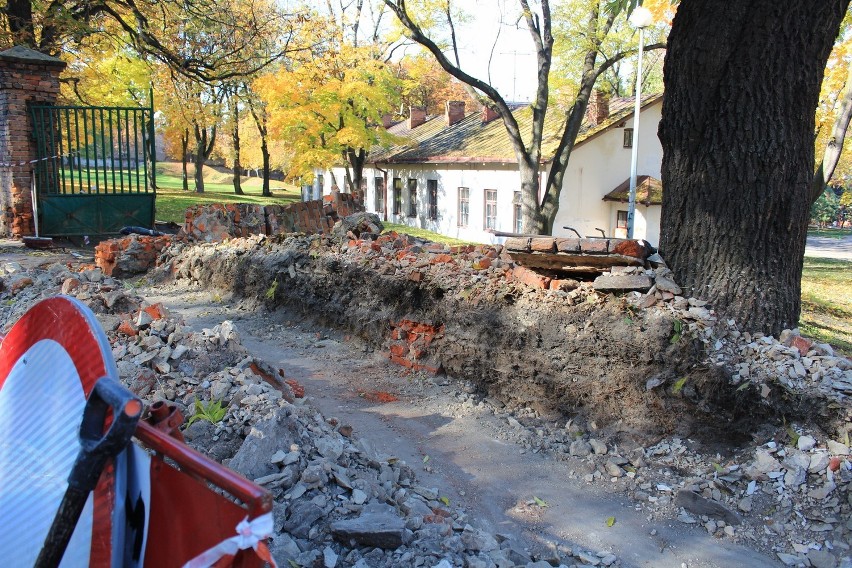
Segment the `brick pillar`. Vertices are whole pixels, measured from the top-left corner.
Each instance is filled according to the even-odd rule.
[[[17,46],[0,53],[0,237],[34,235],[33,208],[31,196],[31,179],[33,167],[29,162],[36,159],[36,149],[33,134],[33,126],[29,111],[29,104],[55,103],[59,92],[59,76],[67,64],[61,60],[23,47]]]

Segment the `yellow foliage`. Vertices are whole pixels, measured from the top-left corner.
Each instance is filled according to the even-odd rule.
[[[392,111],[399,100],[400,82],[383,62],[377,59],[371,46],[357,47],[340,41],[327,44],[317,56],[295,62],[291,68],[283,68],[257,79],[252,86],[266,104],[269,120],[269,131],[271,139],[286,141],[293,154],[286,171],[289,178],[311,176],[314,168],[324,168],[340,163],[347,149],[368,149],[374,145],[391,142],[390,138],[381,126],[381,115]]]

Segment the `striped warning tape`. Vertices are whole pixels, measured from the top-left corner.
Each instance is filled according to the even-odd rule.
[[[73,152],[67,154],[50,156],[27,161],[17,162],[12,162],[0,161],[0,168],[4,168],[9,169],[22,167],[34,164],[39,162],[60,159],[68,157],[72,157],[79,154],[78,152]]]

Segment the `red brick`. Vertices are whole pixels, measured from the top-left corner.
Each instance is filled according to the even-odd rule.
[[[529,286],[541,289],[547,289],[551,279],[543,276],[531,270],[521,266],[517,266],[512,272],[512,278]]]
[[[431,264],[435,264],[448,263],[452,262],[453,260],[452,256],[445,254],[436,254],[430,261]]]
[[[580,242],[581,251],[585,253],[607,253],[609,248],[609,241],[606,239],[582,239]]]
[[[546,252],[548,253],[557,251],[556,250],[555,242],[553,238],[531,238],[530,241],[530,250],[537,252]]]
[[[809,352],[813,344],[810,340],[807,339],[800,336],[794,336],[791,343],[791,346],[799,350],[800,354],[804,356]]]
[[[126,335],[131,336],[137,336],[138,332],[130,321],[124,320],[118,325],[117,331]]]

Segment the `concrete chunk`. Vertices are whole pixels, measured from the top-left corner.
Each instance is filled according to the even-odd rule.
[[[367,513],[355,519],[337,521],[331,524],[330,529],[334,536],[342,542],[347,543],[352,540],[363,546],[376,547],[386,549],[395,549],[403,544],[405,527],[404,521],[400,518],[391,514],[379,513]]]
[[[595,290],[604,291],[615,291],[636,290],[642,292],[646,292],[651,288],[652,283],[649,277],[643,274],[610,274],[603,274],[595,279],[593,286]]]

